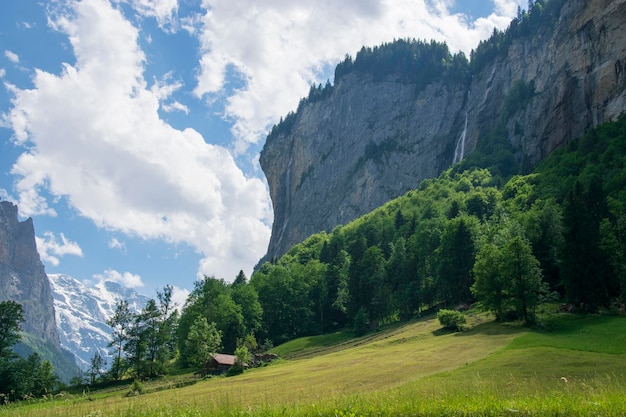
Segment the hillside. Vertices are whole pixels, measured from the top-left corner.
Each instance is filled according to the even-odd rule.
[[[626,80],[623,70],[626,47],[626,2],[622,0],[544,0],[530,3],[533,7],[513,20],[505,33],[498,32],[475,48],[468,60],[463,54],[452,54],[444,43],[401,40],[371,48],[366,46],[354,57],[349,57],[337,66],[333,84],[314,86],[295,112],[288,114],[269,134],[259,161],[268,180],[274,211],[272,235],[264,262],[278,259],[295,244],[320,231],[330,232],[336,225],[343,225],[418,186],[422,180],[435,177],[455,163],[476,151],[499,156],[495,166],[506,175],[529,172],[535,164],[556,149],[601,123],[613,120],[626,109]],[[484,160],[474,160],[478,166],[489,167]]]
[[[302,416],[373,415],[500,415],[508,413],[527,415],[590,415],[618,416],[626,411],[626,406],[620,382],[626,375],[626,350],[623,337],[625,322],[623,317],[586,317],[555,313],[548,305],[542,320],[550,331],[498,325],[483,315],[470,314],[470,328],[461,334],[443,330],[434,318],[421,319],[399,326],[391,326],[359,338],[349,338],[337,343],[328,343],[325,337],[301,339],[279,348],[289,358],[291,349],[297,345],[298,355],[265,367],[251,370],[237,377],[200,380],[190,386],[174,389],[175,379],[144,383],[145,394],[129,398],[125,387],[90,393],[88,397],[79,395],[25,405],[12,405],[0,408],[0,415],[23,416],[98,415],[103,417],[117,415],[171,416],[282,415]]]
[[[544,299],[561,299],[575,309],[588,312],[617,311],[626,301],[626,239],[624,213],[626,206],[624,163],[626,156],[626,117],[602,125],[549,156],[531,174],[514,176],[508,180],[485,169],[478,169],[467,163],[471,157],[433,179],[423,181],[419,187],[344,226],[310,236],[273,263],[265,263],[251,278],[263,310],[263,329],[257,334],[280,343],[300,336],[331,332],[346,326],[357,327],[358,316],[363,330],[386,323],[404,320],[434,308],[463,306],[477,302],[492,310],[500,320],[520,319],[532,323],[535,306]],[[512,265],[510,259],[523,259],[519,265]]]

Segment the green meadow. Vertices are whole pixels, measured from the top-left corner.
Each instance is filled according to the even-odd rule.
[[[129,396],[130,385],[76,394],[60,394],[43,399],[0,407],[0,416],[293,416],[413,416],[585,415],[612,416],[626,415],[626,317],[594,315],[582,316],[556,313],[542,318],[534,329],[512,324],[500,324],[483,314],[469,314],[467,331],[456,333],[443,330],[434,317],[389,326],[359,338],[341,332],[328,335],[298,339],[277,347],[281,359],[267,366],[249,370],[240,376],[198,379],[192,375],[179,375],[143,383],[143,394]]]

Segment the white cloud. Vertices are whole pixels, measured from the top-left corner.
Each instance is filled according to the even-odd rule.
[[[7,50],[5,50],[4,54],[7,59],[13,63],[18,64],[20,60],[18,55],[15,53],[11,51]]]
[[[113,269],[108,269],[102,274],[97,274],[92,277],[98,282],[108,281],[115,282],[121,285],[126,288],[132,289],[142,287],[144,286],[141,276],[127,272],[121,273]]]
[[[6,70],[4,68],[0,68],[0,78],[4,78],[6,75]]]
[[[108,244],[109,248],[113,249],[117,249],[123,252],[124,254],[126,251],[126,247],[125,243],[121,241],[114,237],[110,239]]]
[[[172,300],[174,304],[179,311],[180,312],[186,301],[190,293],[188,290],[179,288],[180,287],[174,286],[173,285],[172,292]]]
[[[173,93],[180,89],[184,85],[179,81],[172,81],[172,72],[170,71],[163,76],[160,81],[155,79],[150,90],[159,101],[161,109],[166,112],[181,111],[188,115],[190,109],[186,106],[175,100],[171,102],[165,102],[171,97]]]
[[[132,7],[143,15],[149,17],[154,17],[162,29],[173,32],[177,30],[178,26],[177,20],[178,8],[178,0],[131,0]]]
[[[326,0],[271,0],[260,3],[255,0],[204,0],[202,4],[206,12],[189,32],[198,36],[203,54],[195,91],[198,96],[207,97],[220,93],[227,81],[226,72],[234,68],[243,75],[248,84],[227,99],[225,116],[234,120],[233,133],[239,142],[236,148],[241,151],[250,143],[256,143],[264,137],[270,125],[295,108],[300,98],[306,95],[312,83],[325,82],[323,69],[332,68],[348,53],[354,56],[363,45],[373,46],[399,38],[434,39],[445,40],[453,51],[463,51],[467,54],[483,39],[490,35],[494,27],[505,28],[514,14],[518,3],[523,0],[496,0],[498,7],[489,17],[471,21],[465,16],[448,12],[451,0],[356,0],[337,2]]]
[[[14,140],[29,149],[18,158],[11,172],[19,178],[15,185],[23,215],[56,214],[42,195],[43,190],[56,197],[65,195],[69,204],[100,227],[148,239],[161,239],[173,243],[186,242],[205,256],[200,273],[233,278],[240,269],[250,270],[266,250],[270,232],[271,207],[265,184],[259,179],[245,177],[227,149],[206,143],[200,134],[192,129],[176,130],[159,118],[158,108],[177,86],[167,86],[167,79],[148,86],[144,78],[145,58],[137,43],[138,31],[107,0],[86,0],[72,4],[76,9],[63,11],[52,17],[52,27],[68,35],[76,58],[76,65],[64,64],[62,73],[58,75],[39,70],[35,72],[32,89],[13,88],[13,107],[4,120],[14,129]]]
[[[262,139],[271,125],[295,107],[312,82],[325,82],[327,74],[347,52],[354,56],[362,45],[375,45],[401,37],[446,40],[452,49],[468,52],[491,33],[494,27],[505,28],[521,0],[494,0],[497,7],[491,16],[470,22],[465,16],[448,13],[450,0],[279,0],[257,1],[203,0],[204,15],[178,19],[178,1],[170,0],[103,0],[68,1],[68,9],[58,9],[49,19],[52,28],[68,35],[77,63],[64,65],[60,75],[36,69],[31,90],[9,86],[13,107],[0,123],[13,129],[13,140],[27,149],[12,167],[20,211],[25,215],[57,215],[44,196],[63,197],[72,207],[101,227],[139,237],[189,244],[204,256],[198,273],[233,279],[240,268],[249,271],[266,250],[270,232],[271,206],[264,181],[245,177],[226,148],[210,144],[194,129],[177,130],[159,118],[159,110],[189,112],[189,107],[171,97],[184,86],[169,73],[151,83],[145,79],[146,59],[138,44],[139,31],[123,16],[119,3],[128,3],[142,16],[154,18],[165,31],[175,31],[180,24],[199,40],[201,51],[195,95],[211,101],[216,97],[227,97],[223,117],[232,121],[237,153]],[[238,72],[246,85],[226,94],[227,71]]]
[[[38,251],[42,261],[54,266],[58,266],[60,262],[59,258],[68,255],[83,257],[82,250],[78,244],[67,239],[63,233],[60,234],[60,242],[52,232],[45,232],[43,237],[37,237],[35,238]]]

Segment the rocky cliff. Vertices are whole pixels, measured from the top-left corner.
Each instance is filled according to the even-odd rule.
[[[415,187],[424,179],[432,177],[470,154],[496,131],[506,139],[518,164],[532,166],[553,150],[598,124],[616,118],[626,109],[626,0],[551,0],[558,7],[551,18],[543,18],[542,24],[533,26],[533,20],[520,26],[514,21],[508,31],[492,39],[497,51],[478,65],[473,56],[468,75],[453,83],[448,79],[431,79],[425,87],[396,76],[393,72],[383,76],[354,71],[335,79],[335,83],[323,99],[304,101],[290,120],[289,129],[275,130],[269,135],[259,160],[267,178],[274,209],[274,223],[266,260],[281,256],[294,244],[314,233],[347,223]],[[530,17],[541,16],[536,9]]]
[[[19,302],[23,308],[25,321],[22,326],[22,330],[44,340],[49,341],[58,346],[60,342],[57,332],[51,287],[36,248],[34,226],[31,218],[22,222],[18,222],[18,207],[11,203],[6,201],[0,201],[0,301],[11,300]]]
[[[0,201],[0,301],[12,300],[21,303],[25,320],[21,327],[24,334],[22,338],[23,344],[16,346],[16,351],[25,356],[36,350],[44,360],[50,360],[57,374],[66,382],[79,372],[72,354],[62,350],[56,324],[53,298],[50,283],[36,248],[35,235],[32,219],[30,218],[22,222],[18,222],[18,207],[8,201]]]

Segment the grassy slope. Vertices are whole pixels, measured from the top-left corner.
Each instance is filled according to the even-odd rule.
[[[390,415],[414,413],[436,415],[461,411],[496,415],[508,410],[540,410],[544,407],[564,407],[565,412],[601,411],[605,416],[626,411],[621,384],[626,376],[626,317],[593,317],[557,316],[548,323],[549,332],[539,332],[489,322],[483,315],[470,318],[471,329],[462,333],[443,332],[435,319],[427,319],[396,326],[356,339],[349,339],[341,334],[299,340],[278,348],[288,358],[233,378],[217,378],[201,381],[191,386],[128,398],[120,391],[92,396],[92,401],[72,397],[58,402],[0,409],[0,415],[58,416],[75,415],[121,416],[140,415],[236,415],[241,412],[254,415],[358,415],[384,411]]]

